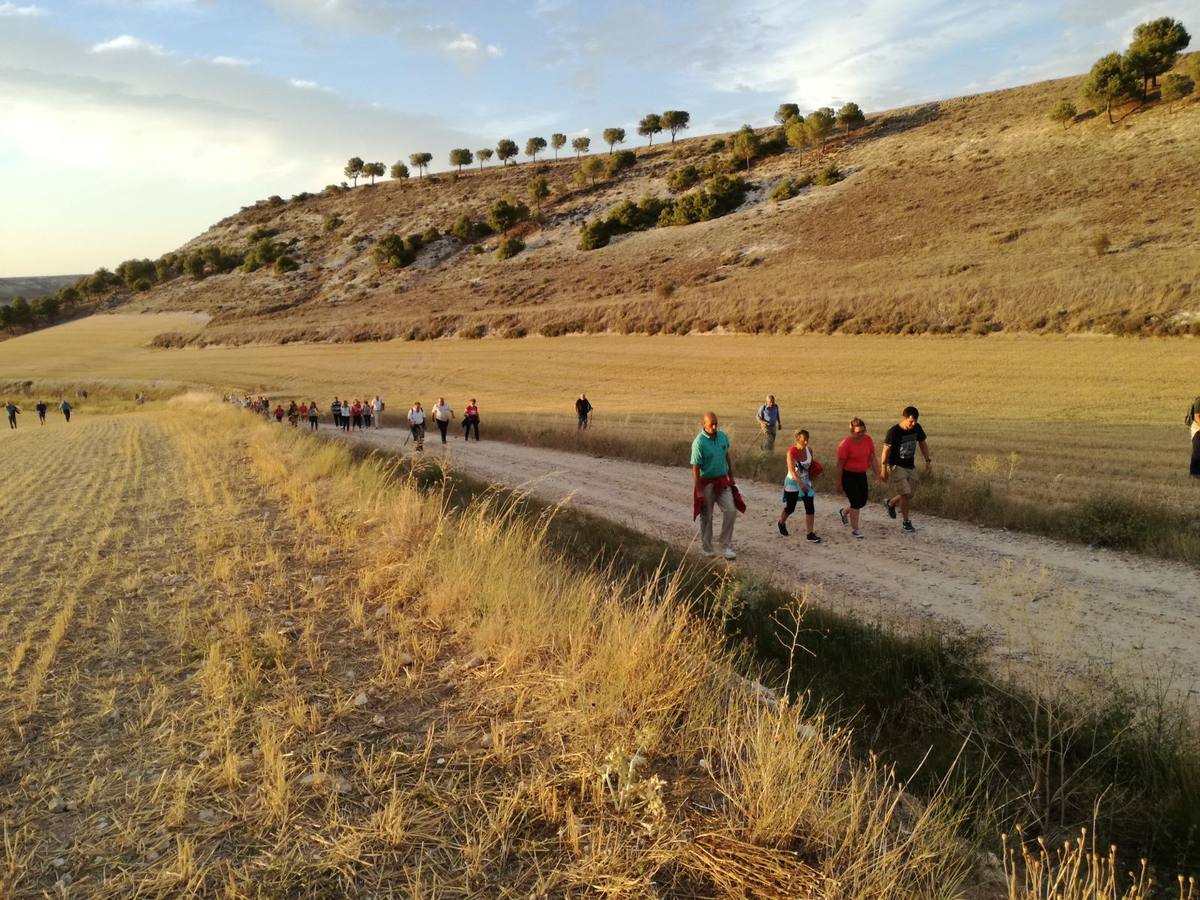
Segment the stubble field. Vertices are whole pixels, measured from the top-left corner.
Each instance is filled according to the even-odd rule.
[[[972,864],[957,815],[939,798],[913,803],[881,764],[852,756],[850,735],[734,675],[744,662],[723,649],[718,624],[693,617],[668,582],[643,589],[570,568],[547,551],[537,525],[522,525],[488,502],[461,514],[406,481],[386,459],[355,463],[346,447],[313,441],[209,402],[187,399],[157,410],[2,434],[0,446],[17,476],[0,498],[7,560],[0,620],[0,896],[256,896],[574,896],[599,889],[611,896],[953,896]]]

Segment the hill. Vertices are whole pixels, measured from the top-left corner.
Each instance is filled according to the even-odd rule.
[[[776,147],[746,170],[723,138],[699,137],[636,151],[635,165],[594,185],[577,185],[575,159],[462,172],[261,202],[221,221],[182,248],[174,266],[205,250],[220,267],[232,266],[264,240],[298,266],[173,278],[129,300],[135,310],[206,310],[214,318],[198,336],[163,336],[160,343],[235,343],[569,333],[580,331],[912,332],[1073,331],[1152,334],[1200,331],[1200,302],[1193,293],[1200,267],[1193,163],[1200,151],[1200,102],[1152,103],[1122,111],[1116,126],[1088,113],[1064,129],[1047,118],[1054,101],[1079,94],[1079,79],[1072,78],[875,114],[862,129],[832,139],[823,150]],[[619,235],[599,250],[580,250],[580,228],[620,204],[649,195],[670,199],[669,178],[687,164],[709,174],[741,170],[747,189],[735,212],[709,221]],[[496,259],[497,235],[467,241],[444,234],[462,215],[481,223],[498,197],[527,198],[530,179],[545,175],[553,192],[542,213],[512,228],[526,249],[511,259]],[[404,269],[377,265],[375,251],[389,234],[425,234],[430,240]],[[769,198],[782,181],[816,176],[833,164],[842,180],[803,188],[782,203]]]
[[[62,275],[60,276],[7,277],[0,277],[0,303],[4,303],[20,296],[30,299],[52,294],[77,282],[83,276],[77,275]]]

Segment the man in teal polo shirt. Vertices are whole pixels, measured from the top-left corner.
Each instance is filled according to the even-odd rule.
[[[718,429],[718,420],[715,413],[709,412],[704,415],[702,430],[693,441],[691,449],[691,461],[694,491],[694,518],[699,515],[702,552],[709,557],[713,555],[713,518],[714,504],[722,509],[721,547],[724,557],[729,560],[737,558],[731,542],[737,511],[733,494],[734,481],[729,441],[726,434]]]

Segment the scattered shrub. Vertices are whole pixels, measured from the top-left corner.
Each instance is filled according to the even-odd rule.
[[[612,177],[634,166],[637,161],[637,157],[634,151],[630,150],[620,150],[605,157],[605,171],[608,176]]]
[[[685,191],[699,182],[701,178],[701,173],[695,165],[688,164],[671,171],[667,177],[667,184],[671,191],[678,192]]]
[[[658,222],[658,226],[684,225],[714,219],[733,211],[743,201],[746,185],[742,178],[725,175],[717,175],[707,181],[704,187],[684,195],[662,210]]]
[[[491,233],[490,227],[483,223],[474,222],[468,215],[462,214],[455,221],[448,231],[449,234],[465,242],[470,242]]]
[[[472,245],[472,253],[476,255],[482,254],[486,251],[483,246],[479,244]]]
[[[266,199],[266,204],[271,207],[279,207],[285,205],[286,202],[278,195],[272,195]]]
[[[441,236],[441,234],[437,228],[433,226],[429,226],[421,235],[423,243],[428,244],[438,240]]]
[[[372,251],[372,257],[377,267],[405,268],[413,262],[421,246],[418,235],[415,243],[412,236],[405,238],[394,232],[390,232],[381,238]]]
[[[323,221],[323,231],[329,233],[337,230],[344,223],[340,216],[333,214],[325,217]]]
[[[660,300],[668,300],[675,294],[676,286],[671,282],[660,282],[655,289],[655,296]]]
[[[495,255],[498,260],[506,260],[522,252],[526,248],[524,243],[519,237],[511,236],[501,240],[496,250]]]
[[[132,286],[135,291],[144,292],[151,289],[152,284],[150,280],[146,278],[137,279]]]
[[[263,267],[275,263],[286,251],[286,244],[273,242],[268,238],[263,238],[255,243],[245,256],[242,265],[243,272],[253,272]]]
[[[252,231],[248,239],[253,243],[268,238],[274,237],[280,233],[280,229],[262,226]]]
[[[1074,103],[1066,99],[1060,99],[1052,108],[1049,114],[1049,118],[1054,122],[1063,125],[1064,129],[1068,127],[1074,120],[1078,113],[1077,109]]]
[[[494,232],[501,233],[529,217],[529,209],[525,204],[506,196],[496,200],[489,211],[488,218],[488,225]]]
[[[1105,255],[1109,250],[1111,246],[1111,242],[1109,236],[1104,232],[1100,232],[1093,237],[1090,243],[1090,247],[1094,255],[1098,257]]]
[[[294,271],[299,268],[299,263],[289,255],[285,254],[280,256],[275,260],[274,269],[277,274],[282,274]]]
[[[830,163],[816,174],[812,182],[819,186],[828,186],[841,181],[844,177],[843,173],[839,170],[835,163]]]
[[[636,204],[631,201],[624,201],[612,209],[605,218],[593,220],[582,228],[579,250],[593,250],[607,245],[612,235],[653,228],[664,211],[670,207],[670,202],[651,195],[646,195]]]

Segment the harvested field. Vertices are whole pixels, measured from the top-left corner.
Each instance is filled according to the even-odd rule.
[[[0,826],[0,894],[7,896],[351,896],[393,894],[448,897],[567,896],[600,889],[613,896],[740,894],[765,897],[950,897],[972,866],[953,813],[940,799],[914,804],[882,764],[852,757],[849,734],[745,684],[715,627],[684,610],[670,582],[639,589],[567,568],[544,551],[537,531],[484,502],[462,516],[419,492],[386,461],[353,464],[345,448],[311,441],[208,403],[183,399],[159,410],[1,434],[0,445],[19,481],[0,498],[5,556],[18,564],[6,574],[0,611]]]

